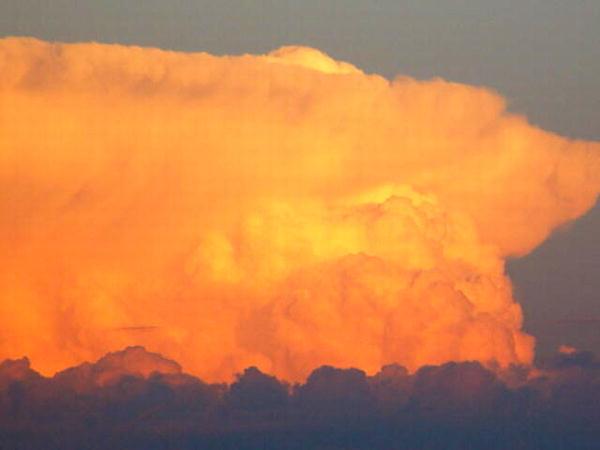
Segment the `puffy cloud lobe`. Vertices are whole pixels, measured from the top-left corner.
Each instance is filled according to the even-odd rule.
[[[390,82],[310,49],[289,46],[264,56],[217,57],[101,44],[60,44],[10,38],[0,40],[0,231],[5,238],[0,245],[0,356],[14,358],[26,353],[45,375],[125,346],[141,343],[181,362],[185,369],[210,381],[230,380],[247,366],[256,366],[289,381],[302,380],[318,365],[356,366],[372,374],[385,364],[398,363],[413,371],[424,365],[471,359],[502,366],[532,361],[534,341],[521,331],[521,310],[514,300],[503,266],[506,256],[528,253],[555,228],[579,216],[594,204],[600,189],[599,143],[570,141],[532,127],[524,119],[505,112],[503,99],[488,90],[436,80],[421,82],[402,77]]]
[[[260,370],[255,367],[246,368],[243,374],[238,375],[237,381],[232,384],[228,392],[227,401],[234,409],[239,409],[253,411],[267,410],[281,408],[287,406],[288,396],[288,391],[287,387],[279,382],[275,377],[263,374]]]
[[[494,373],[487,370],[478,363],[474,362],[467,362],[463,363],[448,363],[442,366],[427,366],[420,369],[415,375],[412,396],[413,406],[417,411],[424,412],[429,416],[445,421],[453,421],[462,422],[482,419],[482,414],[494,413],[494,407],[501,403],[501,399],[506,393],[503,386]]]
[[[157,354],[148,352],[142,347],[130,347],[121,352],[109,353],[103,357],[94,364],[86,363],[60,372],[55,375],[56,383],[65,384],[72,387],[76,387],[79,392],[89,391],[97,387],[114,385],[125,375],[147,379],[152,373],[158,373],[170,375],[181,375],[181,367],[176,362],[168,360]]]
[[[75,376],[68,379],[58,374],[51,378],[41,376],[31,369],[26,360],[6,361],[0,365],[0,435],[7,448],[50,449],[99,448],[163,449],[172,448],[288,448],[297,449],[338,448],[457,449],[466,447],[491,449],[594,448],[600,435],[597,424],[600,417],[600,365],[593,355],[576,353],[568,356],[574,364],[564,366],[561,354],[550,364],[525,374],[519,383],[510,386],[502,380],[502,374],[490,371],[477,362],[448,363],[437,366],[427,366],[412,374],[399,365],[386,366],[372,377],[355,368],[343,369],[327,366],[315,369],[304,383],[291,386],[253,367],[244,370],[231,385],[209,384],[182,372],[172,373],[171,362],[141,348],[131,347],[87,364],[92,374],[107,371],[120,374],[106,384],[92,384],[83,392]],[[144,361],[144,371],[139,370],[139,361]],[[528,371],[515,366],[512,371]]]

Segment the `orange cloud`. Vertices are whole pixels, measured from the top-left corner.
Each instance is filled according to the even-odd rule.
[[[316,50],[289,46],[264,56],[222,57],[100,44],[57,44],[28,39],[0,39],[0,273],[0,359],[26,355],[46,374],[125,346],[139,343],[181,362],[185,369],[208,380],[227,380],[250,364],[289,380],[301,380],[319,365],[358,366],[372,373],[387,363],[399,363],[413,370],[425,364],[474,359],[504,366],[532,361],[533,339],[521,331],[521,309],[512,298],[510,281],[504,273],[504,258],[529,253],[557,227],[580,216],[593,205],[600,191],[600,143],[568,140],[533,127],[522,118],[506,112],[503,99],[488,90],[436,80],[422,82],[406,78],[390,81],[334,60]]]

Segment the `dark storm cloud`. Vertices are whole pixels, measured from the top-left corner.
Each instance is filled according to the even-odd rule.
[[[176,363],[139,347],[130,347],[122,351],[109,354],[95,363],[86,363],[48,378],[42,377],[31,368],[27,359],[8,360],[0,364],[0,449],[102,449],[115,448],[138,449],[252,449],[256,448],[325,449],[555,449],[564,448],[593,449],[600,437],[600,364],[592,354],[579,352],[558,355],[534,374],[530,369],[516,367],[497,375],[476,362],[453,363],[424,367],[412,375],[398,365],[387,366],[372,377],[354,368],[343,369],[326,366],[315,369],[304,384],[289,385],[253,367],[247,369],[230,385],[206,383],[182,372]]]

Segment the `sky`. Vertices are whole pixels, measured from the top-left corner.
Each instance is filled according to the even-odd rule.
[[[0,4],[0,36],[29,36],[67,42],[93,41],[155,47],[185,51],[204,51],[215,54],[265,53],[286,44],[299,44],[316,47],[337,59],[347,61],[367,72],[378,73],[390,78],[400,74],[426,79],[438,77],[453,81],[492,88],[507,98],[510,111],[525,115],[532,124],[567,137],[600,141],[600,3],[595,0],[456,1],[313,1],[224,1],[214,2],[183,0],[165,2],[161,0],[134,1],[66,1],[3,0]],[[509,270],[525,314],[525,329],[538,338],[537,352],[544,355],[564,343],[583,349],[600,350],[600,210],[597,205],[586,217],[558,232],[529,256],[509,263]]]

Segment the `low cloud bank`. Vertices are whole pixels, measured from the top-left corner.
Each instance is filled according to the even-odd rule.
[[[183,372],[178,364],[140,347],[129,347],[122,351],[108,354],[95,363],[86,363],[63,371],[50,378],[44,377],[31,368],[27,359],[7,360],[0,364],[0,449],[15,449],[169,449],[319,448],[326,449],[506,449],[594,448],[600,437],[600,363],[590,352],[561,353],[538,369],[515,367],[494,372],[475,362],[448,363],[437,366],[426,366],[412,374],[399,365],[385,366],[372,377],[355,368],[344,369],[325,366],[315,369],[303,384],[289,384],[252,367],[247,368],[230,384],[209,384]]]

